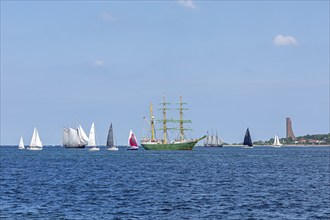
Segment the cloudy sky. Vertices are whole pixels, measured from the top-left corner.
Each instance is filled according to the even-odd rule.
[[[21,135],[27,145],[36,126],[44,144],[60,144],[62,127],[80,123],[87,133],[94,121],[99,144],[105,144],[107,131],[112,121],[118,143],[126,144],[129,130],[133,129],[139,140],[146,127],[143,117],[149,115],[149,104],[153,102],[156,117],[160,116],[158,110],[163,94],[171,104],[170,118],[177,118],[179,114],[175,110],[180,94],[189,105],[185,117],[192,120],[190,137],[198,138],[208,131],[216,132],[227,142],[241,142],[248,126],[254,140],[268,140],[278,133],[280,137],[285,137],[285,117],[291,117],[295,134],[300,135],[329,132],[329,1],[186,1],[173,1],[17,1],[1,1],[1,144],[18,144]]]

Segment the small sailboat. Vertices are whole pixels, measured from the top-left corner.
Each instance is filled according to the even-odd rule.
[[[279,138],[277,134],[275,134],[274,141],[273,145],[271,146],[276,147],[281,147],[282,145],[279,140]]]
[[[18,149],[25,149],[23,140],[23,136],[22,138],[21,136],[19,144]]]
[[[253,148],[253,145],[249,130],[249,128],[247,128],[244,139],[243,144],[245,149],[246,148]]]
[[[107,150],[114,151],[118,151],[118,147],[116,145],[115,147],[114,140],[114,135],[113,130],[112,123],[111,123],[108,133],[107,142],[106,146],[108,147]]]
[[[137,140],[132,130],[130,130],[130,132],[128,140],[128,147],[130,147],[126,149],[128,150],[138,150],[138,145]]]
[[[35,127],[33,133],[29,147],[26,149],[31,150],[42,150],[42,143],[39,136],[38,132],[36,128]]]
[[[100,149],[100,148],[96,146],[96,142],[95,129],[94,123],[93,121],[90,131],[88,141],[88,146],[92,148],[89,149],[89,151],[99,151]]]

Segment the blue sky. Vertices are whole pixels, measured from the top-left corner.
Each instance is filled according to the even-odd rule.
[[[79,122],[88,134],[92,122],[94,121],[99,144],[105,144],[107,131],[112,121],[118,143],[126,144],[129,130],[134,129],[139,141],[145,127],[143,117],[149,115],[149,103],[153,103],[156,111],[164,94],[175,110],[180,94],[189,105],[185,117],[192,120],[190,137],[197,138],[212,130],[217,132],[225,142],[242,142],[246,128],[250,127],[253,140],[268,140],[278,133],[280,137],[285,137],[285,117],[291,117],[295,136],[329,132],[329,1],[154,1],[1,1],[1,144],[18,144],[20,136],[24,137],[25,145],[29,143],[34,126],[38,128],[43,144],[60,144],[63,126],[74,125]],[[174,109],[168,112],[170,118],[177,118],[178,114]],[[161,112],[155,111],[156,118]]]

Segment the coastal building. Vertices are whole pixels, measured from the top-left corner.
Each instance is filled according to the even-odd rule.
[[[293,132],[291,119],[288,117],[286,119],[286,138],[289,138],[293,140],[296,140],[296,138]]]

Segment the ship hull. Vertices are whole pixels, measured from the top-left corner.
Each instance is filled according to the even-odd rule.
[[[141,145],[145,150],[192,150],[198,141],[206,137],[202,137],[202,138],[191,141],[189,141],[181,143],[170,143],[166,144],[158,143],[154,143],[142,142]]]
[[[141,146],[146,150],[192,150],[195,145],[197,142],[196,140],[195,142],[183,143],[164,144],[151,144],[141,143]]]
[[[76,146],[72,146],[64,145],[65,148],[85,148],[85,145]]]
[[[223,147],[223,145],[204,145],[204,147]]]

